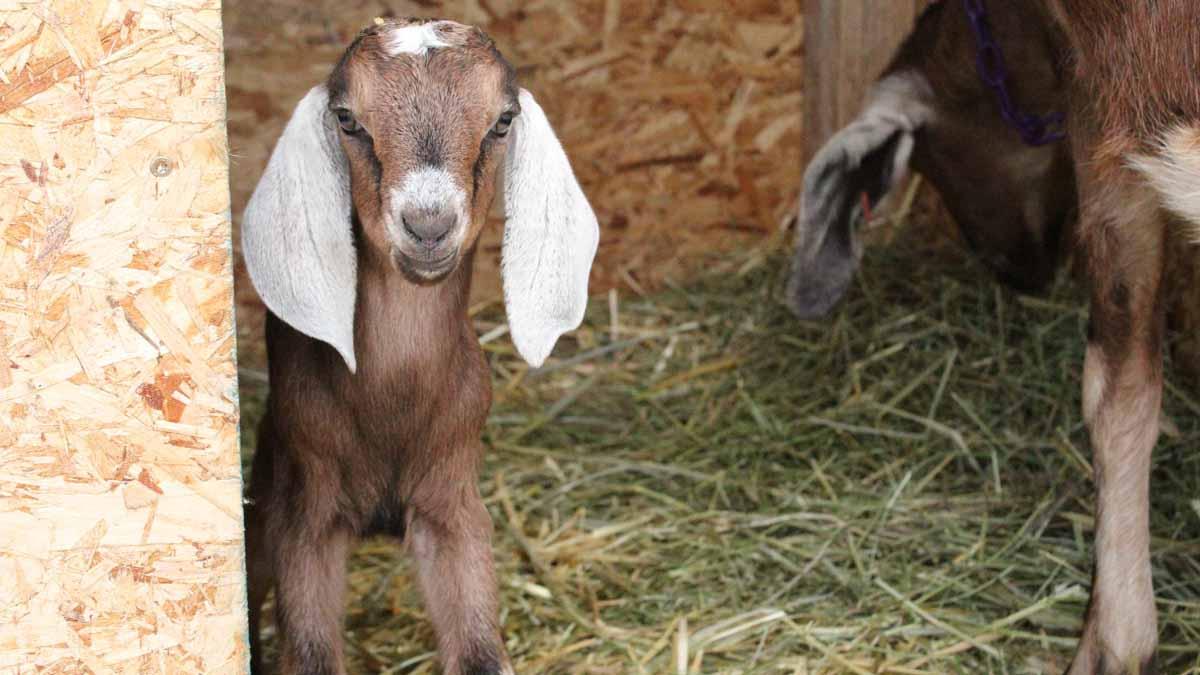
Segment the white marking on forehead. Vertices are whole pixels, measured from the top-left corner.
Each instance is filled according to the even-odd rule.
[[[451,45],[443,40],[436,30],[437,22],[400,27],[391,30],[384,39],[383,47],[390,56],[398,56],[402,54],[422,55],[431,49],[450,47]]]

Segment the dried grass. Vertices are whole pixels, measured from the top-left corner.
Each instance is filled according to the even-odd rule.
[[[946,218],[918,198],[912,224],[875,223],[869,233],[890,245],[871,248],[851,297],[826,323],[798,323],[777,303],[784,261],[770,241],[799,184],[800,126],[802,29],[799,2],[688,0],[369,2],[226,0],[235,214],[246,199],[294,100],[324,74],[353,32],[376,14],[436,14],[482,25],[500,42],[555,119],[604,228],[587,325],[562,342],[547,367],[529,373],[505,337],[495,272],[499,226],[488,232],[477,278],[477,324],[492,364],[496,394],[482,486],[496,523],[495,546],[509,646],[522,673],[1057,673],[1066,666],[1086,600],[1092,513],[1086,437],[1077,410],[1085,319],[1079,290],[1064,280],[1045,298],[1014,297],[993,285],[980,267],[946,244]],[[1200,403],[1174,385],[1167,392],[1168,433],[1157,450],[1154,480],[1154,561],[1163,639],[1162,672],[1200,673],[1200,460],[1192,450],[1200,438]],[[351,559],[347,630],[350,672],[434,673],[433,638],[399,546],[381,539],[364,543]],[[265,390],[256,297],[239,284],[244,442],[250,445]]]
[[[497,397],[486,439],[490,450],[481,484],[495,520],[505,630],[520,673],[1058,673],[1064,669],[1078,631],[1089,585],[1092,512],[1089,452],[1079,413],[1078,388],[1086,317],[1077,287],[1064,280],[1045,298],[1017,297],[995,287],[981,268],[947,243],[921,209],[891,245],[871,248],[850,297],[827,322],[799,323],[777,303],[785,260],[765,247],[730,257],[693,280],[649,296],[598,294],[583,329],[564,341],[546,368],[528,373],[504,337],[487,340]],[[1200,402],[1170,384],[1166,396],[1167,429],[1155,456],[1153,483],[1153,559],[1162,633],[1161,672],[1200,673],[1200,505]],[[433,640],[400,549],[389,541],[371,541],[359,548],[351,563],[347,648],[353,672],[434,673]],[[263,388],[244,380],[243,410],[248,432]],[[495,335],[504,318],[497,308],[478,316],[479,333]]]

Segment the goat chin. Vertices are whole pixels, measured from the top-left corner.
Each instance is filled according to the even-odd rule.
[[[391,261],[395,269],[401,272],[408,280],[421,285],[435,284],[444,280],[458,268],[462,256],[456,249],[441,258],[427,260],[406,254],[397,247],[393,247]]]

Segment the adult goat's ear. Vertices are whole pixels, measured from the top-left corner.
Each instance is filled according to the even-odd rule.
[[[328,94],[324,86],[317,86],[300,101],[274,149],[266,169],[246,207],[242,222],[242,249],[251,281],[268,308],[279,318],[303,334],[334,346],[353,373],[356,369],[353,328],[356,296],[356,262],[351,221],[352,206],[348,163],[339,141],[337,128],[328,109]]]
[[[518,352],[533,368],[542,365],[560,335],[581,325],[586,307],[588,278],[600,235],[597,220],[575,177],[567,157],[542,109],[527,90],[519,91],[520,112],[512,126],[506,160],[504,199],[506,222],[502,251],[502,272],[507,314],[512,338]]]
[[[927,82],[920,75],[905,73],[887,77],[875,85],[869,102],[857,119],[834,135],[814,156],[805,172],[796,247],[787,291],[788,303],[797,316],[806,319],[824,317],[839,301],[851,283],[860,255],[852,225],[862,214],[863,194],[871,205],[877,204],[906,171],[914,145],[915,131],[932,116],[925,102],[929,95]]]

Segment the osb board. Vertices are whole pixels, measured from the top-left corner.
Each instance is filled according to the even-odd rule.
[[[238,452],[220,0],[6,0],[0,4],[0,182],[0,415],[0,637],[0,672],[236,673],[245,671],[243,555]]]
[[[601,243],[591,283],[591,292],[633,295],[661,287],[668,280],[683,281],[691,272],[732,249],[757,244],[774,235],[794,198],[801,176],[801,53],[804,34],[800,0],[419,0],[228,0],[225,5],[234,227],[290,112],[304,92],[324,79],[346,45],[373,17],[388,14],[444,17],[480,26],[495,39],[554,122],[601,223]],[[243,365],[261,368],[261,306],[239,263],[236,273]],[[486,229],[476,263],[474,298],[479,303],[500,298],[498,267],[502,222],[497,219]]]

